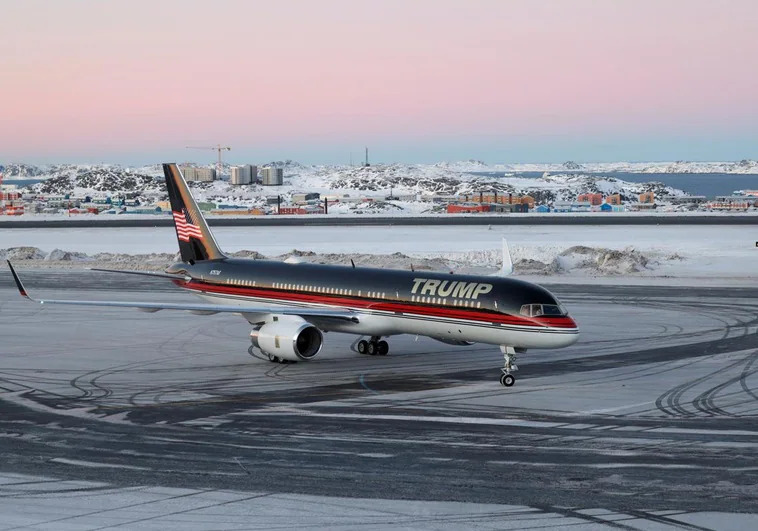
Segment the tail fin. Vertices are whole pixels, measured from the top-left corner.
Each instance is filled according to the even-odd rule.
[[[163,164],[164,173],[182,260],[191,263],[198,261],[220,259],[226,258],[219,247],[190,192],[189,188],[176,164]]]

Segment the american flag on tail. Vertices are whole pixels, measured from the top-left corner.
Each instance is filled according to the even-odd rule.
[[[189,238],[192,237],[202,240],[203,236],[199,226],[194,221],[191,214],[186,207],[180,212],[172,212],[179,240],[189,242]]]

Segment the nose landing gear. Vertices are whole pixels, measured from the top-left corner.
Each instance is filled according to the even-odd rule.
[[[503,353],[504,361],[504,367],[501,369],[502,373],[500,380],[501,386],[510,387],[515,384],[515,377],[510,373],[517,371],[519,367],[515,364],[516,354],[516,348],[505,346],[501,346],[501,352]]]

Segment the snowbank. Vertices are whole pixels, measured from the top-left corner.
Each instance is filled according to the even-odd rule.
[[[565,249],[533,249],[515,248],[513,254],[515,274],[540,275],[556,275],[577,274],[603,276],[629,274],[654,270],[659,261],[632,248],[621,250],[580,246],[573,246]],[[287,253],[275,256],[264,256],[256,251],[246,250],[235,252],[230,256],[257,259],[268,259],[292,263],[308,263],[350,265],[410,270],[449,271],[476,273],[496,273],[502,265],[502,255],[495,251],[474,252],[455,256],[411,256],[398,252],[390,254],[342,253],[318,253],[294,249]],[[160,253],[141,254],[99,253],[93,255],[56,249],[48,253],[35,247],[0,249],[0,258],[9,259],[26,267],[43,268],[113,268],[155,271],[162,270],[180,260],[178,254]]]

